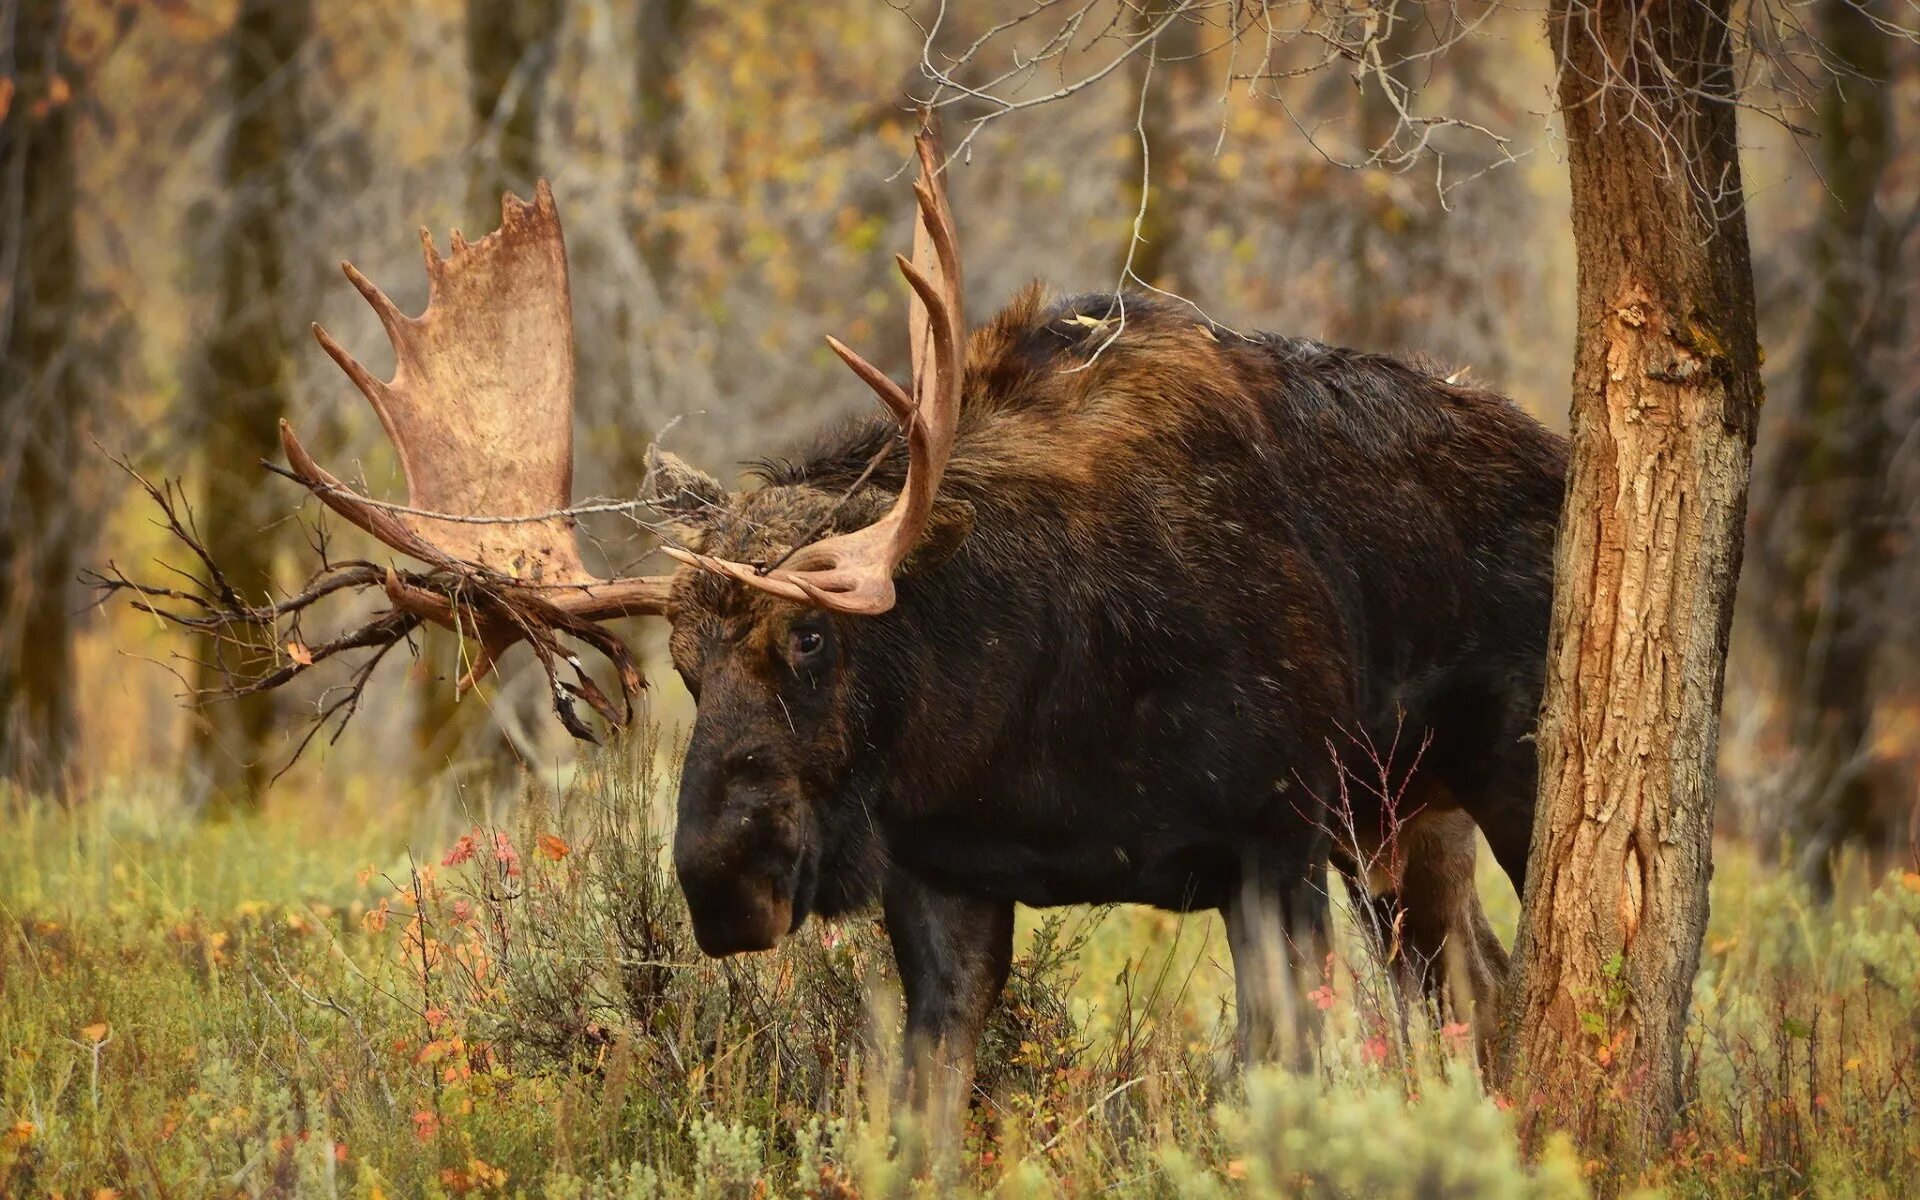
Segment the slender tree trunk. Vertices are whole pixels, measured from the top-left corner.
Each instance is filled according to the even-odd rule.
[[[282,303],[289,287],[283,244],[291,227],[285,216],[292,208],[291,164],[306,138],[296,59],[311,30],[309,0],[242,0],[231,37],[231,61],[227,99],[233,123],[225,150],[224,183],[230,205],[221,237],[217,325],[205,348],[203,403],[206,487],[197,510],[205,543],[235,589],[252,602],[262,602],[272,591],[284,506],[257,463],[277,455],[276,421],[291,409],[293,330]],[[196,754],[209,786],[209,804],[216,810],[256,806],[269,777],[278,710],[271,694],[209,704],[198,732]],[[242,655],[279,653],[277,646],[236,646],[206,638],[199,648],[199,687],[218,688]]]
[[[77,508],[72,491],[76,441],[84,404],[75,379],[73,330],[76,321],[75,176],[72,96],[76,81],[60,54],[66,7],[61,0],[26,0],[0,8],[0,76],[16,86],[0,130],[0,208],[7,220],[0,243],[5,310],[0,317],[0,528],[0,776],[29,792],[63,792],[73,731],[72,613],[79,605],[74,585]]]
[[[629,154],[625,227],[643,263],[659,309],[670,313],[678,307],[680,239],[669,209],[687,196],[690,175],[682,130],[685,108],[679,70],[694,0],[640,0],[635,30],[634,119],[627,150]],[[645,297],[628,293],[612,313],[613,353],[621,357],[629,378],[642,378],[654,397],[668,395],[674,386],[664,369],[656,330],[649,328]],[[620,421],[617,436],[599,438],[593,452],[615,487],[630,490],[644,477],[651,432],[635,425],[624,407],[633,397],[624,396],[620,417],[614,417],[604,405],[592,416],[601,422]]]
[[[1897,233],[1880,208],[1878,192],[1894,159],[1888,79],[1892,38],[1874,24],[1874,4],[1847,0],[1823,0],[1816,12],[1819,39],[1838,63],[1820,102],[1820,146],[1826,200],[1813,237],[1812,258],[1818,281],[1809,340],[1784,438],[1772,456],[1772,493],[1781,511],[1765,578],[1775,596],[1772,615],[1788,729],[1796,754],[1789,820],[1810,881],[1822,892],[1831,889],[1831,855],[1846,841],[1878,849],[1890,836],[1866,761],[1873,700],[1873,665],[1886,625],[1884,581],[1892,560],[1896,513],[1888,479],[1899,432],[1890,427],[1890,391],[1878,350],[1900,331]]]
[[[1187,214],[1188,183],[1177,119],[1198,70],[1194,56],[1202,52],[1200,19],[1186,14],[1167,19],[1178,5],[1170,0],[1147,4],[1139,19],[1146,29],[1166,24],[1155,42],[1152,56],[1137,53],[1131,61],[1130,74],[1139,126],[1146,143],[1144,160],[1136,157],[1125,183],[1129,215],[1139,212],[1143,181],[1150,192],[1137,243],[1131,245],[1131,272],[1150,285],[1178,294],[1191,283],[1180,269],[1182,224]]]
[[[1350,288],[1345,313],[1336,315],[1332,332],[1339,343],[1374,352],[1403,352],[1409,344],[1405,291],[1390,264],[1406,253],[1406,244],[1414,235],[1411,214],[1400,208],[1387,167],[1377,166],[1351,177],[1353,184],[1384,183],[1378,190],[1364,190],[1351,215]],[[1355,93],[1360,154],[1390,160],[1404,136],[1401,113],[1389,88],[1404,89],[1409,68],[1404,60],[1417,44],[1423,27],[1421,10],[1411,5],[1388,6],[1383,12],[1384,25],[1376,45],[1380,65],[1362,78]]]
[[[466,37],[470,107],[477,143],[470,163],[468,209],[473,237],[481,237],[498,226],[505,191],[529,198],[543,170],[540,131],[564,7],[563,0],[468,0]],[[488,699],[476,693],[460,703],[453,689],[466,664],[457,635],[435,627],[424,632],[418,673],[429,677],[419,690],[420,704],[415,725],[415,771],[424,778],[447,766],[486,722]],[[502,736],[479,758],[490,776],[501,777],[511,768],[512,749]]]
[[[475,237],[488,232],[499,223],[501,193],[511,190],[528,197],[541,170],[540,122],[557,47],[557,35],[564,9],[563,0],[469,0],[467,7],[467,42],[470,106],[479,138],[471,169],[468,209],[476,222]]]
[[[684,103],[678,68],[693,0],[641,0],[638,16],[635,80],[637,110],[631,149],[632,165],[637,177],[634,192],[663,198],[681,195],[687,186],[687,166],[681,131]],[[637,206],[629,210],[629,226],[663,302],[669,302],[679,247],[671,222],[659,220],[655,214]]]
[[[1752,282],[1735,137],[1727,0],[1553,1],[1549,18],[1570,157],[1579,308],[1572,409],[1573,459],[1558,549],[1545,707],[1539,735],[1543,781],[1509,1005],[1506,1086],[1531,1119],[1570,1129],[1626,1179],[1662,1144],[1682,1094],[1682,1039],[1707,911],[1718,720],[1730,616],[1740,564],[1754,429],[1761,394]]]

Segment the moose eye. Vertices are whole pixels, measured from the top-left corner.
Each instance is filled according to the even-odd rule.
[[[825,644],[825,636],[820,630],[809,628],[796,628],[789,633],[789,646],[792,659],[797,662],[812,658],[822,650]]]

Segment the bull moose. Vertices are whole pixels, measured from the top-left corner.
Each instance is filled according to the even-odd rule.
[[[1517,887],[1527,868],[1555,528],[1563,493],[1566,445],[1506,400],[1383,357],[1280,336],[1238,333],[1164,300],[1103,293],[1054,300],[1031,288],[969,336],[962,319],[961,264],[936,135],[921,131],[915,254],[898,262],[910,286],[911,390],[829,338],[891,414],[843,429],[744,492],[663,456],[653,480],[674,574],[601,580],[582,568],[570,516],[572,333],[561,225],[544,183],[530,205],[508,195],[499,230],[442,258],[424,232],[431,301],[416,319],[346,266],[390,334],[398,369],[381,382],[317,327],[320,342],[373,404],[398,451],[411,495],[405,507],[369,500],[319,467],[283,422],[290,472],[342,516],[429,568],[362,576],[391,600],[354,645],[388,644],[433,620],[473,638],[469,687],[517,640],[531,643],[571,729],[576,698],[617,722],[629,716],[639,672],[604,620],[653,613],[671,621],[671,658],[698,704],[680,783],[674,860],[701,949],[716,956],[769,949],[807,920],[880,906],[899,963],[915,1077],[964,1087],[980,1031],[1010,970],[1015,905],[1132,902],[1225,914],[1245,1050],[1268,1054],[1289,970],[1323,917],[1325,866],[1365,874],[1429,986],[1450,959],[1485,1014],[1506,962],[1472,891],[1476,825]],[[1396,736],[1426,748],[1405,788],[1341,788]],[[626,709],[595,687],[561,637],[597,648],[618,666]],[[1328,804],[1344,791],[1354,811],[1335,820]]]

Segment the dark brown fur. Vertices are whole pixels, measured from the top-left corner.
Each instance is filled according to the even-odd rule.
[[[674,661],[700,703],[682,785],[676,859],[703,947],[716,954],[767,947],[806,918],[884,902],[907,989],[910,1035],[923,1056],[962,1068],[1007,966],[1011,905],[1128,901],[1225,911],[1240,968],[1243,1028],[1273,1004],[1246,961],[1267,928],[1316,929],[1335,819],[1325,810],[1355,745],[1413,747],[1428,742],[1420,774],[1484,830],[1502,867],[1520,884],[1531,830],[1533,751],[1565,444],[1502,399],[1381,358],[1268,335],[1244,337],[1169,305],[1129,296],[1122,328],[1111,295],[1050,302],[1031,290],[971,338],[959,431],[933,528],[900,573],[898,607],[878,618],[827,616],[696,571],[682,574],[672,612]],[[893,431],[878,420],[845,430],[796,463],[767,467],[762,488],[728,497],[711,480],[686,479],[685,537],[726,558],[770,564],[830,512],[837,531],[873,520],[902,482],[902,450],[851,503],[840,497]],[[1395,882],[1426,955],[1467,938],[1494,971],[1470,885],[1472,844],[1462,824],[1435,823],[1418,839],[1447,869],[1405,866]],[[1360,804],[1355,829],[1386,828],[1385,815]]]

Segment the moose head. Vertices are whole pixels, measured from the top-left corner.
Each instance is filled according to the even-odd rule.
[[[343,270],[378,315],[395,349],[394,378],[378,380],[317,325],[316,338],[373,406],[399,455],[410,499],[399,506],[361,496],[315,462],[285,420],[280,433],[292,474],[341,517],[430,569],[424,574],[387,570],[381,582],[392,608],[369,627],[396,641],[425,621],[461,631],[474,647],[458,689],[468,691],[515,642],[527,642],[547,672],[559,717],[578,736],[592,736],[572,706],[579,697],[615,726],[628,722],[641,677],[624,645],[600,623],[623,615],[662,614],[672,623],[672,657],[700,707],[682,778],[674,856],[702,949],[714,955],[771,948],[823,901],[822,854],[845,835],[825,811],[850,762],[862,720],[846,678],[864,628],[896,607],[896,580],[936,565],[968,535],[972,510],[938,495],[956,432],[965,350],[959,258],[937,136],[930,126],[919,134],[918,218],[912,259],[895,256],[910,287],[911,392],[831,336],[826,341],[896,416],[909,456],[899,491],[776,484],[737,494],[669,456],[655,457],[655,497],[673,535],[663,549],[682,565],[673,574],[599,579],[584,569],[570,515],[574,350],[564,246],[554,199],[543,181],[530,204],[506,195],[500,229],[470,245],[457,232],[445,259],[423,229],[430,301],[412,318],[348,263]],[[623,704],[615,707],[560,639],[563,634],[595,648],[618,668]],[[872,467],[897,449],[898,436],[877,447]],[[835,859],[864,852],[840,844]]]

